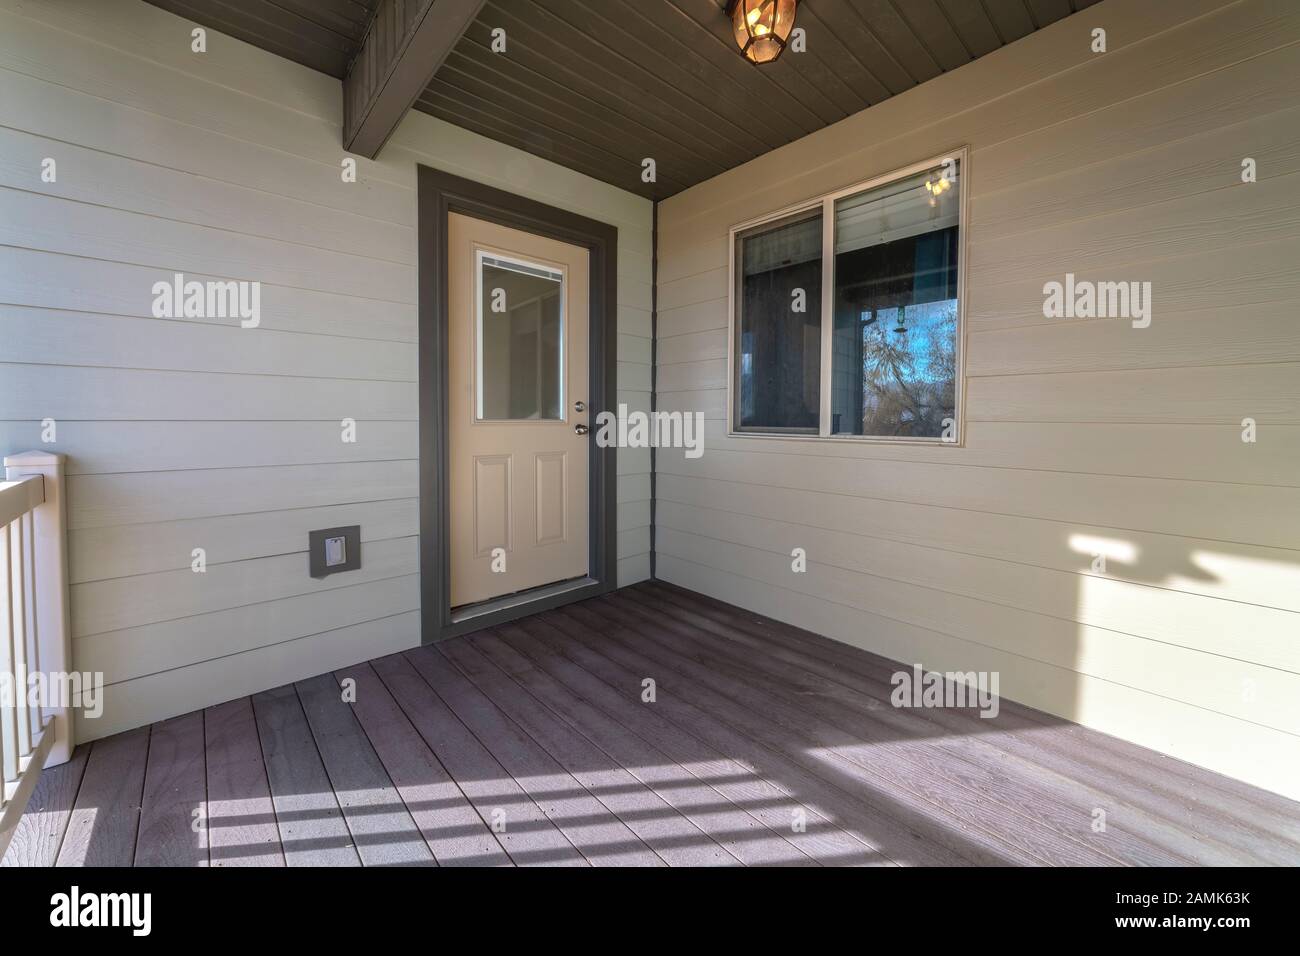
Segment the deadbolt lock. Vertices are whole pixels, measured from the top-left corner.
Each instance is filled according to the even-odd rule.
[[[574,407],[575,411],[580,413],[585,411],[586,407],[584,402],[580,400],[574,402]]]

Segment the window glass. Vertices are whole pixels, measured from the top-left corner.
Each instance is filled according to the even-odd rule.
[[[738,428],[817,433],[819,429],[822,257],[822,218],[819,211],[738,235],[736,262],[737,302],[735,420]]]
[[[547,267],[479,254],[480,279],[477,346],[477,419],[482,420],[557,420],[562,418],[563,347],[563,274]]]
[[[830,434],[880,437],[951,438],[956,409],[958,290],[959,164],[955,161],[887,185],[837,200],[834,205],[834,280]]]

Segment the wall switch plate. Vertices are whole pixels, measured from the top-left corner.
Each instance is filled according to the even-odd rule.
[[[309,532],[309,559],[310,577],[322,578],[331,574],[360,568],[360,525],[318,530]]]

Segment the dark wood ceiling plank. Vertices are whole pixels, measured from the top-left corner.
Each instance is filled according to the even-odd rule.
[[[265,0],[270,4],[276,6],[348,39],[354,48],[359,45],[372,13],[365,6],[346,0]]]
[[[593,177],[631,191],[647,191],[655,185],[641,182],[641,165],[612,156],[591,143],[552,129],[541,129],[535,124],[502,113],[494,101],[484,100],[462,90],[448,87],[436,79],[416,103],[421,106],[434,106],[443,111],[458,112],[473,116],[481,124],[513,136],[515,145],[534,155],[586,173]],[[682,179],[670,176],[658,175],[658,185],[671,194],[687,187]]]
[[[887,88],[891,95],[907,90],[916,85],[914,79],[856,13],[846,0],[805,0],[807,7],[839,37]]]
[[[553,47],[548,53],[531,45],[544,41],[509,22],[507,54],[496,54],[489,51],[490,28],[482,16],[469,30],[456,49],[465,56],[491,65],[499,72],[528,84],[545,80],[554,89],[564,91],[565,96],[590,105],[624,128],[634,141],[672,143],[672,151],[698,155],[727,169],[745,161],[760,148],[749,137],[742,143],[729,138],[724,129],[720,134],[708,135],[703,124],[696,128],[669,104],[657,98],[646,99],[644,88],[587,60],[574,56],[556,56]]]
[[[643,26],[640,31],[632,31],[581,6],[574,0],[538,0],[537,14],[544,14],[548,32],[557,37],[580,32],[619,57],[627,69],[635,71],[636,75],[653,76],[669,86],[664,96],[675,106],[689,99],[704,109],[706,120],[711,126],[726,124],[745,130],[760,141],[765,149],[773,148],[804,134],[807,126],[818,127],[816,121],[800,123],[786,113],[757,107],[761,100],[720,81],[711,68],[692,53],[678,45],[666,57],[664,48],[655,49],[656,32]]]
[[[1022,0],[982,0],[985,7],[996,28],[1002,43],[1010,43],[1032,32],[1035,27]]]
[[[932,53],[900,15],[891,0],[855,0],[850,5],[865,26],[890,52],[892,56],[907,72],[914,82],[919,83],[938,75],[941,71],[940,65]]]
[[[346,71],[350,55],[335,49],[306,41],[294,32],[229,9],[213,0],[149,0],[152,4],[198,25],[227,35],[320,72],[342,79]]]
[[[1001,43],[993,24],[985,12],[981,4],[970,0],[937,0],[938,4],[970,53],[976,58],[986,54],[999,47]]]
[[[757,71],[757,78],[746,90],[762,91],[761,100],[771,109],[778,99],[791,98],[799,107],[793,118],[806,118],[817,129],[848,116],[844,109],[828,96],[826,92],[790,64],[788,52],[775,62],[758,68],[742,59],[731,24],[724,9],[724,0],[672,0],[670,4],[713,37],[716,55],[736,57],[743,65]]]
[[[971,55],[935,0],[902,0],[896,3],[896,11],[904,19],[915,36],[922,42],[945,72],[960,67],[971,60]]]
[[[690,52],[677,57],[684,66],[695,71],[701,84],[712,85],[723,84],[735,107],[746,110],[748,115],[767,120],[787,141],[855,111],[853,93],[837,78],[824,75],[819,83],[790,68],[788,52],[778,62],[759,69],[744,59],[734,41],[729,18],[713,0],[676,0],[672,3],[631,4],[639,20],[630,11],[626,17],[638,35],[664,35],[676,42],[679,50]],[[592,8],[600,7],[600,0],[579,0]]]
[[[309,42],[350,56],[357,47],[356,41],[322,25],[317,21],[265,0],[219,0],[211,5],[222,7],[231,14],[237,13],[266,25],[297,36],[299,40]]]
[[[809,52],[819,55],[859,97],[859,110],[888,98],[892,93],[884,84],[858,56],[852,45],[852,41],[842,37],[819,17],[810,5],[804,4],[799,7],[796,25],[805,28]]]
[[[692,176],[702,173],[704,179],[728,169],[725,164],[707,159],[682,146],[659,137],[616,114],[572,93],[550,79],[518,68],[509,72],[497,69],[496,55],[480,50],[480,59],[464,52],[479,47],[462,43],[450,55],[436,78],[486,97],[496,91],[515,112],[534,115],[539,122],[569,131],[583,130],[620,156],[635,159],[638,164],[646,154],[637,141],[656,143],[652,155],[663,156],[675,170],[690,168]]]
[[[607,46],[581,31],[574,31],[539,8],[528,7],[529,20],[522,20],[511,12],[518,5],[489,0],[479,20],[487,26],[505,28],[509,38],[520,38],[532,50],[549,53],[550,71],[565,72],[567,64],[618,95],[624,105],[623,112],[630,117],[652,113],[673,125],[692,138],[705,142],[718,139],[738,146],[746,160],[771,148],[749,128],[728,120],[720,122],[717,115],[689,95],[684,96],[654,72],[641,69],[611,51]]]
[[[382,0],[343,86],[344,113],[343,148],[368,158],[374,158],[484,5],[481,0]]]
[[[572,169],[578,169],[578,163],[591,176],[626,190],[635,191],[634,187],[648,187],[655,184],[641,182],[641,162],[622,159],[583,139],[552,129],[541,131],[538,127],[502,114],[493,100],[485,100],[435,80],[418,101],[452,111],[472,111],[482,124],[511,133],[522,143],[525,151]],[[678,193],[687,186],[683,179],[659,174],[659,184],[670,193]]]
[[[1025,0],[1032,19],[1038,28],[1046,26],[1071,14],[1070,0]]]
[[[427,92],[416,103],[415,108],[455,125],[547,160],[561,164],[577,172],[651,199],[663,198],[680,190],[666,188],[660,183],[642,183],[639,177],[629,177],[619,170],[613,170],[593,162],[587,153],[572,154],[568,150],[556,148],[554,143],[534,130],[525,130],[501,120],[498,114],[485,112],[458,99],[452,100],[442,94]]]
[[[607,136],[592,125],[550,114],[544,115],[536,100],[523,99],[505,93],[499,85],[483,84],[447,63],[426,89],[426,94],[437,95],[460,101],[484,111],[495,109],[499,111],[502,119],[522,130],[544,129],[552,140],[567,143],[580,154],[589,154],[592,161],[601,164],[610,170],[610,174],[621,178],[640,177],[642,157],[621,138]],[[664,162],[661,168],[670,174],[664,180],[683,188],[688,179],[680,173],[672,175],[680,167]]]

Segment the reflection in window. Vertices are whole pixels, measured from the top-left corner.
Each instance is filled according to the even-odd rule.
[[[557,420],[562,418],[563,343],[563,274],[552,269],[479,254],[480,276],[477,363],[477,419],[482,420]]]
[[[831,435],[939,438],[956,413],[958,289],[959,164],[955,162],[835,202],[835,273],[832,358]]]
[[[816,214],[740,235],[737,241],[737,388],[736,421],[740,428],[817,432],[819,426],[821,314],[822,218],[819,210]]]

